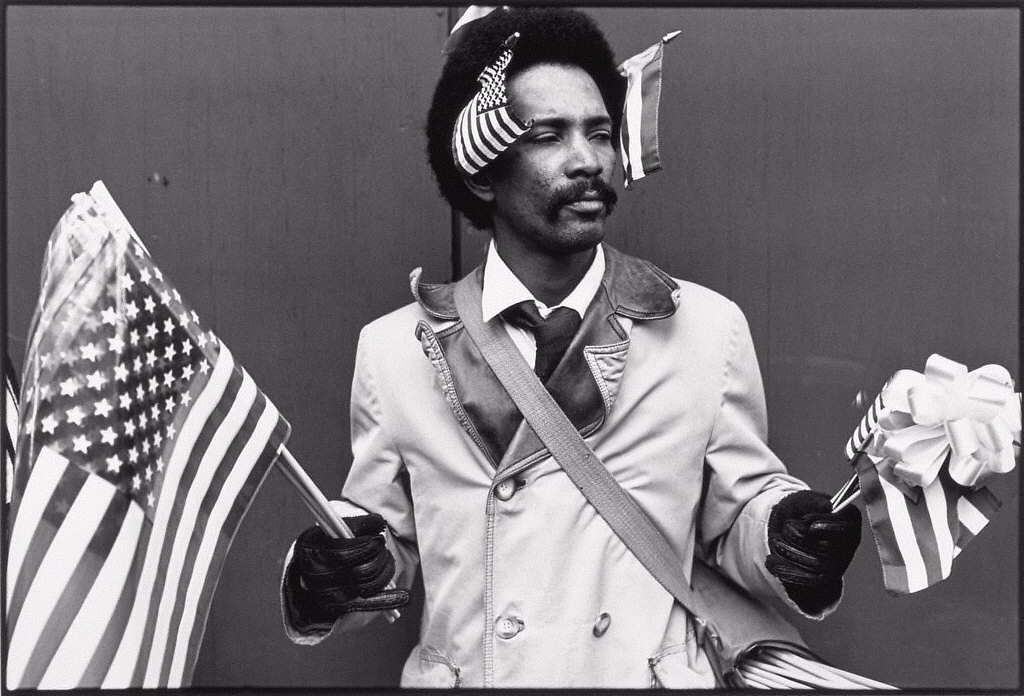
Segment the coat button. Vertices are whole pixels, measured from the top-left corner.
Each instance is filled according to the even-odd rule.
[[[597,618],[593,627],[593,633],[595,637],[600,637],[604,635],[610,625],[611,619],[610,615],[603,611]]]
[[[507,478],[499,482],[495,487],[495,495],[499,500],[506,501],[512,498],[515,493],[517,488],[517,484],[515,478]]]
[[[495,623],[495,631],[498,636],[503,639],[510,639],[514,637],[524,629],[524,623],[516,617],[499,617]]]

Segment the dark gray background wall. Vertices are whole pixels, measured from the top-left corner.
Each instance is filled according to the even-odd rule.
[[[852,404],[858,391],[872,398],[893,370],[922,367],[932,351],[974,366],[996,361],[1019,377],[1019,12],[1013,9],[606,9],[593,11],[622,59],[674,28],[683,32],[667,49],[661,135],[665,170],[622,194],[608,241],[735,299],[751,321],[768,393],[772,445],[796,473],[822,490],[835,490],[849,475],[840,450],[862,412]],[[11,7],[6,8],[8,340],[11,355],[20,366],[46,239],[72,195],[102,178],[163,269],[292,422],[291,450],[328,494],[338,492],[349,465],[347,404],[356,334],[363,323],[408,301],[407,272],[420,264],[429,279],[444,280],[477,262],[485,237],[466,230],[453,263],[449,210],[436,195],[423,153],[422,126],[449,21],[446,8]],[[829,621],[799,624],[814,649],[840,666],[905,687],[1014,688],[1020,679],[1017,473],[993,486],[1005,507],[959,559],[950,580],[904,599],[888,597],[868,535],[848,575],[845,603]],[[272,474],[257,497],[234,543],[218,588],[195,680],[201,686],[393,685],[416,633],[416,605],[394,626],[381,625],[313,648],[291,646],[281,630],[276,589],[285,549],[312,519],[282,477]]]

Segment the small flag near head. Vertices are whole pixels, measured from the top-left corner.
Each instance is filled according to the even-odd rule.
[[[512,51],[520,35],[517,31],[506,39],[493,63],[486,67],[477,79],[480,89],[458,115],[452,135],[452,146],[454,161],[458,168],[468,176],[473,176],[496,158],[529,129],[532,123],[525,123],[516,116],[508,102],[506,91],[506,69],[512,57]]]
[[[627,78],[627,90],[620,130],[621,156],[626,188],[631,187],[632,182],[661,169],[658,136],[658,114],[661,90],[663,46],[677,36],[681,32],[675,31],[666,35],[656,44],[620,64],[618,72]]]
[[[481,19],[497,9],[497,6],[484,6],[470,5],[453,27],[443,47],[443,54],[449,54],[454,48],[463,38],[467,32],[468,25],[477,20]],[[507,6],[502,6],[502,9],[507,9]]]
[[[189,686],[221,566],[243,515],[289,434],[289,426],[215,335],[205,327],[164,276],[100,181],[88,194],[77,194],[53,233],[47,249],[40,298],[29,335],[17,445],[7,568],[7,686],[38,689],[165,687]]]

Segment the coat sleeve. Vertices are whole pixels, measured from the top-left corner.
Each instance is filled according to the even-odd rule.
[[[770,599],[777,598],[796,611],[810,618],[823,618],[834,610],[839,600],[813,616],[803,612],[787,595],[780,581],[766,570],[765,561],[768,554],[767,523],[771,508],[782,498],[792,492],[807,488],[806,484],[789,474],[783,464],[767,445],[767,419],[764,389],[748,324],[740,309],[730,301],[730,325],[720,402],[705,456],[705,486],[698,531],[699,546],[707,558],[727,575],[753,594]]]
[[[340,500],[332,501],[332,505],[341,516],[354,516],[374,512],[382,515],[388,524],[385,533],[387,546],[396,559],[395,586],[405,588],[411,587],[418,564],[415,525],[406,469],[400,453],[391,435],[393,428],[377,386],[373,361],[382,349],[372,338],[372,334],[367,328],[361,332],[356,357],[351,397],[351,437],[353,460]],[[283,619],[286,633],[293,642],[310,645],[318,643],[335,631],[353,630],[367,624],[381,612],[351,613],[338,620],[330,630],[299,631],[289,609],[287,576],[292,557],[294,544],[286,556],[281,586]]]

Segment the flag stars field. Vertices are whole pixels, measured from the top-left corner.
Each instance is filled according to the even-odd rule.
[[[40,422],[40,430],[62,454],[96,456],[95,448],[103,448],[98,461],[106,463],[99,472],[127,491],[126,477],[134,471],[147,471],[138,486],[132,485],[136,500],[148,502],[149,489],[159,487],[150,456],[162,444],[175,404],[187,407],[191,400],[186,388],[197,367],[208,370],[208,364],[198,347],[189,339],[179,317],[190,318],[187,310],[180,305],[180,295],[151,285],[154,278],[163,278],[144,266],[136,271],[130,269],[109,284],[115,294],[125,292],[123,297],[113,297],[110,305],[98,310],[104,321],[82,321],[81,344],[61,350],[58,359],[48,352],[41,363],[55,370],[61,388],[57,398],[47,399],[43,406],[48,412]],[[130,451],[130,472],[112,463],[113,450],[125,444]],[[75,362],[91,364],[96,368],[84,376],[76,368]],[[205,347],[212,339],[204,333],[198,338]],[[94,468],[81,461],[82,468]],[[181,379],[175,375],[181,367]]]

